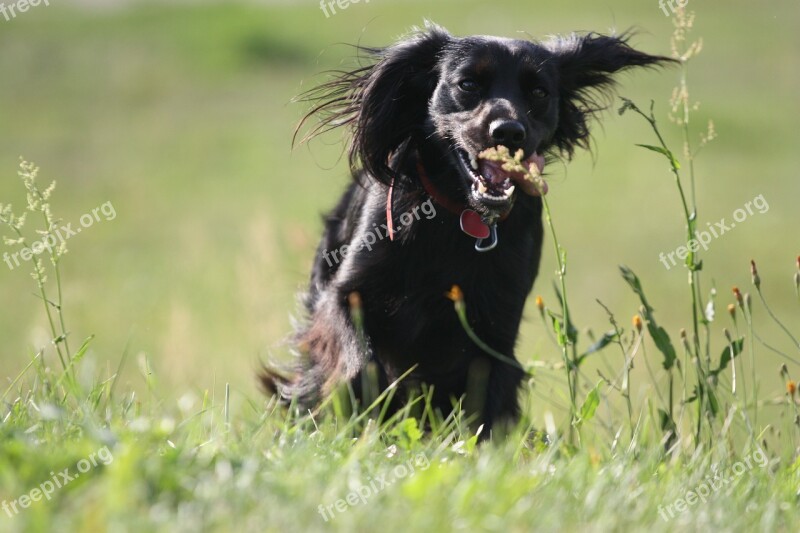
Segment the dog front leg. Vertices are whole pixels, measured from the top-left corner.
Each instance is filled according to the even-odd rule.
[[[488,378],[486,400],[483,412],[484,436],[488,437],[491,431],[504,433],[511,429],[518,420],[520,415],[519,396],[519,389],[524,377],[524,371],[503,361],[492,360]]]

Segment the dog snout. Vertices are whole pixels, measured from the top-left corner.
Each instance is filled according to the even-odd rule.
[[[498,119],[491,122],[489,126],[489,134],[493,142],[499,145],[503,145],[510,149],[518,149],[523,147],[527,137],[527,131],[525,125],[517,120]]]

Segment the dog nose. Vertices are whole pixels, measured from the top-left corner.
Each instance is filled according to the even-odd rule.
[[[504,145],[509,148],[520,148],[524,142],[527,135],[525,126],[520,122],[516,120],[507,120],[499,119],[492,122],[489,127],[489,134],[494,142]]]

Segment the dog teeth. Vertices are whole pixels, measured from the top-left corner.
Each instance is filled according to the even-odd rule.
[[[479,168],[476,157],[475,156],[471,156],[470,159],[470,164],[472,168],[472,169],[477,171]]]
[[[499,200],[509,200],[515,191],[515,186],[511,185],[499,192],[491,191],[488,188],[483,182],[477,182],[474,186],[479,196],[485,199],[498,201]]]

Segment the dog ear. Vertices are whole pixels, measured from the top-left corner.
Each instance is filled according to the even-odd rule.
[[[588,122],[595,114],[609,105],[615,83],[614,74],[632,67],[658,66],[678,62],[668,57],[650,55],[636,50],[628,44],[630,32],[619,36],[607,36],[591,33],[586,35],[572,35],[565,37],[557,37],[543,45],[556,56],[559,75],[559,120],[553,143],[565,154],[572,156],[576,147],[588,148],[589,138]]]
[[[312,102],[312,108],[299,123],[295,132],[294,144],[301,129],[315,116],[320,119],[299,141],[304,142],[318,135],[339,127],[349,127],[352,134],[349,151],[350,164],[354,176],[359,176],[357,170],[359,166],[377,180],[388,183],[392,180],[394,172],[389,165],[389,158],[409,145],[406,141],[423,125],[427,116],[428,103],[438,82],[440,53],[452,38],[445,29],[426,21],[426,26],[388,48],[357,48],[372,60],[369,65],[347,71],[334,71],[332,79],[301,95],[297,100]]]
[[[387,48],[375,51],[377,61],[366,75],[362,86],[353,96],[358,109],[350,152],[351,167],[355,168],[359,162],[362,168],[373,177],[388,184],[393,177],[394,169],[390,168],[388,161],[391,155],[403,147],[405,142],[421,129],[427,117],[428,105],[439,79],[439,63],[443,49],[452,38],[444,28],[426,22],[425,28]]]

